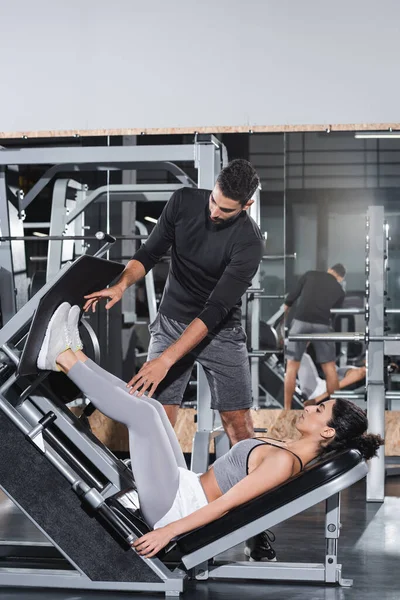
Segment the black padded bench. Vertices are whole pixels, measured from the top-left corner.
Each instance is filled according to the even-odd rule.
[[[357,450],[345,450],[306,467],[304,471],[282,485],[231,511],[216,521],[180,537],[177,544],[183,554],[182,561],[186,568],[198,571],[201,564],[201,578],[207,577],[216,578],[242,578],[320,581],[350,585],[352,581],[341,579],[341,565],[337,565],[337,544],[340,528],[340,492],[366,476],[369,468]],[[322,501],[326,501],[326,522],[325,526],[326,552],[324,563],[316,565],[284,563],[258,563],[238,562],[217,566],[204,566],[214,557],[255,535],[313,506]]]
[[[180,537],[178,544],[183,554],[189,554],[252,522],[270,513],[316,489],[327,484],[339,476],[347,472],[362,462],[361,454],[355,450],[347,450],[310,466],[306,467],[304,471],[280,486],[231,511],[219,519],[201,528]]]

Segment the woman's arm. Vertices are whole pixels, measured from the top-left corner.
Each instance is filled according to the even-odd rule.
[[[294,457],[289,453],[274,449],[269,457],[264,459],[260,466],[238,483],[226,493],[219,498],[193,513],[166,526],[149,533],[135,541],[133,545],[138,552],[148,558],[154,556],[172,539],[185,533],[205,525],[221,517],[230,510],[253,499],[262,494],[278,486],[291,477],[293,471]]]

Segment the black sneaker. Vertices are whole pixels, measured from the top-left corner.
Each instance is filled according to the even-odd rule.
[[[277,560],[275,551],[270,542],[275,542],[275,536],[269,529],[263,532],[246,541],[244,553],[249,557],[250,561],[261,561],[268,562]]]

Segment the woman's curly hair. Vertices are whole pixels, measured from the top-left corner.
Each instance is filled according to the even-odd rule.
[[[321,448],[321,455],[325,454],[329,452],[352,448],[359,450],[363,457],[368,460],[376,455],[379,448],[384,442],[381,436],[365,432],[368,430],[368,421],[365,412],[355,404],[345,399],[337,398],[332,411],[332,416],[327,425],[335,430],[335,435],[332,441]]]

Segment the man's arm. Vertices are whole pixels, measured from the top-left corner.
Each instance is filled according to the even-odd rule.
[[[209,331],[213,330],[228,314],[231,309],[237,304],[252,282],[253,278],[256,273],[260,263],[264,249],[264,241],[260,239],[255,242],[237,246],[234,250],[230,261],[219,280],[198,317],[207,327]]]
[[[158,221],[147,240],[134,255],[132,260],[138,261],[145,267],[145,273],[149,272],[155,265],[164,256],[171,246],[175,237],[175,224],[180,206],[182,192],[181,188],[173,194],[164,208]]]
[[[341,308],[343,304],[345,297],[345,292],[343,291],[339,298],[335,303],[332,308]]]
[[[285,312],[291,307],[301,294],[304,284],[306,280],[307,273],[303,274],[305,275],[302,275],[297,283],[296,287],[289,293],[285,300],[284,307]]]
[[[170,346],[157,358],[145,363],[140,370],[127,384],[131,394],[135,393],[140,397],[146,390],[151,398],[159,384],[165,377],[172,366],[199,344],[206,336],[208,332],[207,326],[199,318],[195,318],[187,327],[179,339]]]
[[[208,332],[212,330],[221,322],[240,299],[249,286],[257,270],[264,248],[264,242],[260,239],[259,242],[238,246],[217,284],[208,299],[202,312],[189,325],[178,340],[170,346],[157,358],[149,362],[145,363],[137,375],[128,382],[127,386],[131,387],[130,394],[137,392],[141,396],[146,390],[151,396],[170,368],[179,360],[199,344],[206,336]]]
[[[181,196],[181,190],[176,190],[164,208],[162,213],[157,223],[146,242],[141,246],[126,266],[120,278],[116,284],[110,287],[85,296],[86,302],[83,309],[86,311],[91,307],[94,313],[98,301],[102,298],[110,298],[110,300],[106,305],[106,309],[109,309],[121,299],[123,294],[127,288],[136,283],[146,275],[169,249],[173,242],[175,233],[175,224]]]
[[[116,285],[120,287],[123,294],[127,288],[141,280],[146,274],[145,266],[139,261],[135,259],[131,259],[127,264],[118,281]]]
[[[91,308],[94,313],[99,299],[106,298],[110,299],[104,307],[108,310],[118,302],[122,297],[127,288],[135,283],[144,277],[146,273],[144,265],[137,260],[132,259],[126,266],[118,282],[112,286],[85,296],[86,301],[83,308],[85,312]]]

